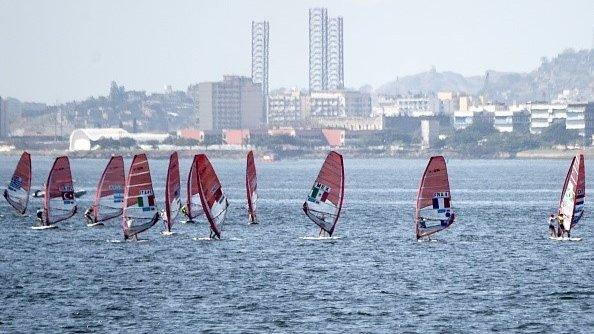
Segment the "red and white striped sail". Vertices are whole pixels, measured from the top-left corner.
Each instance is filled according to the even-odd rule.
[[[198,162],[198,157],[199,156],[195,155],[188,175],[187,184],[186,214],[188,219],[188,221],[192,221],[200,215],[201,210],[200,190],[200,186],[198,182],[198,170],[197,166]]]
[[[448,227],[454,222],[455,214],[451,207],[451,196],[446,163],[444,157],[440,156],[435,156],[430,158],[421,179],[418,191],[415,212],[415,229],[417,239],[424,236],[428,236],[432,234],[440,231]]]
[[[158,210],[156,205],[149,165],[147,158],[145,154],[139,154],[134,156],[127,178],[124,197],[124,206],[122,226],[125,239],[129,238],[150,228],[159,220]]]
[[[45,184],[44,205],[42,219],[42,224],[48,226],[70,218],[76,213],[77,207],[74,195],[74,191],[69,160],[68,156],[62,156],[55,159]]]
[[[93,217],[94,223],[101,222],[118,217],[122,214],[124,197],[125,179],[124,162],[122,156],[112,156],[109,161],[104,170],[98,184],[94,200],[92,205],[93,209]]]
[[[568,231],[576,225],[582,217],[584,210],[585,188],[585,167],[583,154],[577,154],[573,159],[569,168],[564,184],[559,204],[559,210],[564,216],[564,229]]]
[[[180,193],[180,175],[178,157],[177,152],[173,152],[170,156],[165,189],[165,216],[164,222],[166,230],[170,232],[175,219],[177,218],[181,206]]]
[[[344,171],[343,156],[332,150],[326,158],[309,194],[303,205],[303,210],[308,217],[324,231],[331,236],[334,231],[339,218],[343,202],[344,188]]]
[[[209,222],[211,230],[217,238],[221,238],[221,225],[225,220],[228,207],[228,202],[226,196],[223,194],[221,184],[211,164],[206,155],[200,154],[195,157],[197,164],[197,173],[201,203],[205,214]]]
[[[256,209],[257,207],[257,178],[253,152],[250,150],[247,155],[246,168],[246,186],[247,200],[248,220],[253,223],[257,223]]]
[[[26,212],[30,195],[31,185],[31,161],[30,154],[26,152],[23,152],[19,160],[10,182],[3,194],[5,198],[8,202],[18,213],[23,214]]]

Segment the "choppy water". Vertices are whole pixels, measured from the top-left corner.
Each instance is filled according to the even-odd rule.
[[[581,242],[553,242],[546,237],[545,214],[554,210],[569,161],[532,160],[528,161],[448,161],[454,203],[460,215],[453,227],[437,235],[438,242],[416,243],[411,220],[416,188],[425,160],[367,160],[345,159],[346,189],[343,214],[336,233],[342,238],[325,242],[300,239],[317,231],[299,209],[322,160],[296,160],[257,164],[259,176],[259,226],[247,226],[244,205],[244,161],[213,160],[231,205],[221,241],[198,240],[208,234],[205,222],[195,225],[175,224],[176,236],[160,236],[160,223],[142,237],[148,241],[123,243],[117,219],[103,228],[88,229],[80,215],[54,230],[37,231],[30,229],[34,219],[14,216],[4,199],[0,204],[0,332],[193,332],[201,330],[216,332],[470,332],[483,331],[524,332],[590,332],[594,330],[593,222],[587,194],[585,218],[572,235],[584,237]],[[94,187],[106,160],[71,160],[77,187],[92,191],[78,202],[82,208],[89,205]],[[150,160],[157,194],[163,194],[166,160]],[[40,185],[52,162],[47,158],[33,157],[34,185]],[[17,158],[1,158],[0,175],[7,181]],[[191,161],[181,160],[183,183]],[[28,211],[32,214],[40,201],[34,198]],[[592,173],[587,173],[587,184],[593,184]]]

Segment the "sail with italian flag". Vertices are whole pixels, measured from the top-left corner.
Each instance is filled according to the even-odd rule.
[[[200,186],[198,182],[198,155],[195,155],[192,162],[188,175],[187,184],[187,196],[185,206],[185,211],[184,213],[187,217],[187,222],[194,222],[194,219],[199,216],[202,211],[201,205],[200,192]]]
[[[256,224],[258,223],[256,214],[257,192],[257,179],[253,151],[250,150],[247,155],[246,164],[246,183],[247,203],[248,219],[250,223]]]
[[[582,217],[584,212],[585,186],[585,171],[584,158],[583,154],[578,154],[573,158],[568,171],[565,180],[559,203],[559,212],[564,214],[563,226],[566,231],[568,231],[576,225]]]
[[[124,196],[124,206],[122,226],[125,239],[135,236],[156,224],[159,219],[159,213],[156,205],[149,165],[147,158],[145,154],[139,154],[134,156],[127,178]]]
[[[123,210],[125,179],[124,162],[122,156],[112,156],[109,161],[104,170],[98,184],[94,200],[90,210],[85,215],[91,224],[97,224],[117,217],[121,215]]]
[[[177,217],[181,207],[180,192],[180,177],[178,156],[177,152],[173,152],[170,156],[166,179],[165,196],[165,208],[164,223],[167,232],[171,232],[172,225]]]
[[[303,211],[314,223],[320,227],[320,235],[325,234],[331,237],[335,230],[340,214],[342,208],[344,191],[344,167],[342,155],[332,150],[327,156],[311,189],[303,205]]]
[[[7,189],[4,190],[3,196],[14,209],[21,215],[26,213],[29,200],[31,187],[31,160],[29,152],[23,152],[18,162],[15,170],[8,185]]]
[[[44,191],[44,204],[41,222],[43,226],[49,226],[70,218],[76,213],[77,209],[69,160],[68,156],[62,156],[55,159],[45,184]]]
[[[199,193],[203,210],[209,222],[211,231],[211,238],[221,238],[221,225],[225,220],[228,207],[228,202],[226,197],[223,193],[220,182],[209,160],[205,154],[200,154],[195,157],[197,164],[197,176],[199,187]]]
[[[455,214],[451,206],[451,196],[447,169],[445,160],[443,156],[435,156],[430,158],[421,179],[418,189],[414,220],[416,236],[417,239],[431,235],[447,228],[454,222]]]

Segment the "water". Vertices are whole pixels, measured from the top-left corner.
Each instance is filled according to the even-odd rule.
[[[554,211],[569,161],[540,160],[448,161],[454,203],[460,215],[453,227],[437,235],[438,242],[415,243],[411,219],[416,187],[426,161],[385,159],[375,160],[345,159],[346,189],[343,214],[336,233],[341,239],[320,241],[301,239],[317,231],[299,210],[322,161],[296,160],[257,164],[259,176],[259,225],[247,226],[244,205],[244,161],[213,160],[231,205],[221,241],[199,240],[208,235],[206,224],[175,224],[176,236],[160,236],[161,223],[142,235],[146,242],[123,242],[118,219],[101,228],[86,228],[80,214],[53,230],[32,231],[33,217],[14,217],[6,201],[0,201],[0,301],[0,332],[121,332],[125,331],[194,332],[200,330],[216,332],[460,332],[493,331],[537,333],[542,332],[583,332],[594,329],[593,227],[587,199],[585,218],[572,235],[583,237],[581,242],[553,242],[546,237],[546,214]],[[91,190],[80,202],[81,209],[89,205],[95,184],[107,160],[78,160],[71,160],[76,187]],[[52,162],[49,158],[33,157],[34,185],[41,185]],[[166,160],[150,160],[157,194],[163,194]],[[0,175],[7,181],[18,158],[1,158]],[[191,161],[182,159],[182,183]],[[29,212],[32,216],[40,199],[32,199]],[[592,173],[587,174],[587,184],[593,184]]]

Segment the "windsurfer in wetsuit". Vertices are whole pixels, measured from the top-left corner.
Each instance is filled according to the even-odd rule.
[[[423,217],[419,217],[419,226],[422,228],[426,228],[426,223],[424,218]]]
[[[43,221],[43,211],[42,209],[38,209],[36,212],[36,216],[38,221],[41,222]]]
[[[90,224],[91,223],[95,223],[93,215],[94,214],[94,210],[93,206],[91,206],[85,211],[84,216]]]
[[[548,221],[549,236],[554,237],[555,237],[557,233],[555,223],[555,216],[554,214],[550,214]]]
[[[558,229],[557,236],[562,238],[565,232],[564,225],[564,220],[565,218],[562,212],[559,212],[559,213],[557,217],[558,225]]]

